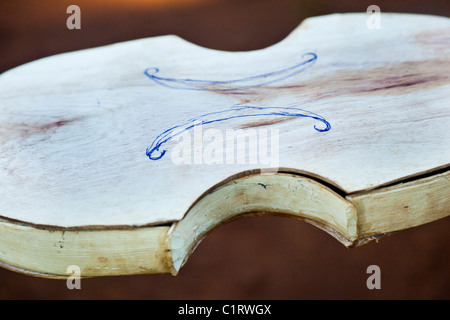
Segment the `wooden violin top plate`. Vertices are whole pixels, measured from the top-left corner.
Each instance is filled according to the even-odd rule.
[[[57,55],[25,64],[2,74],[0,80],[0,215],[4,220],[35,226],[69,229],[111,228],[167,225],[182,220],[195,203],[217,188],[234,179],[264,173],[268,180],[284,174],[297,174],[321,183],[342,198],[368,193],[403,182],[445,173],[450,161],[450,20],[444,17],[384,13],[380,30],[366,28],[366,14],[337,14],[307,19],[283,41],[264,49],[246,52],[225,52],[200,47],[173,35],[137,40]],[[227,136],[230,132],[248,134],[247,138],[257,137],[258,144],[239,144]],[[261,141],[267,143],[266,157],[261,157]],[[249,156],[258,149],[256,159]]]

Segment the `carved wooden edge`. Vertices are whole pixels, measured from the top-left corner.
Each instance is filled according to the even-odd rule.
[[[72,265],[80,267],[82,277],[110,276],[140,274],[169,273],[176,275],[203,238],[221,224],[240,218],[257,215],[279,215],[293,217],[312,224],[330,234],[346,247],[359,246],[399,231],[434,221],[448,216],[450,212],[450,169],[436,174],[378,189],[346,195],[317,179],[298,174],[282,173],[263,175],[252,175],[229,180],[208,192],[191,207],[182,220],[162,226],[123,227],[116,229],[97,229],[77,230],[36,226],[0,218],[0,267],[34,276],[60,279],[68,277],[67,268]]]
[[[329,187],[316,180],[299,175],[288,174],[266,175],[254,175],[229,182],[201,199],[187,214],[182,220],[173,224],[169,232],[169,246],[172,251],[173,264],[172,273],[176,275],[187,259],[207,233],[224,222],[241,217],[252,212],[260,214],[285,215],[301,219],[316,226],[330,234],[347,247],[360,246],[402,230],[421,225],[446,217],[450,214],[450,170],[408,182],[399,183],[391,186],[345,196],[334,191]]]
[[[75,265],[80,268],[81,277],[112,276],[116,275],[162,273],[169,272],[172,263],[170,253],[166,246],[166,238],[169,228],[168,226],[158,226],[111,230],[106,229],[90,230],[71,230],[43,228],[14,223],[2,220],[0,224],[0,265],[4,268],[34,276],[49,278],[68,278],[67,267]]]
[[[400,183],[368,192],[361,192],[345,197],[352,202],[358,212],[358,234],[361,239],[373,237],[378,235],[406,229],[418,226],[446,217],[450,214],[450,170],[448,169],[442,172],[422,178]]]
[[[330,189],[312,179],[290,174],[277,174],[275,175],[256,175],[244,177],[231,181],[207,194],[193,206],[182,220],[173,224],[169,232],[169,245],[172,251],[173,265],[172,273],[176,274],[189,256],[206,234],[219,225],[248,213],[261,213],[289,215],[315,221],[319,224],[330,227],[324,230],[339,238],[345,244],[349,244],[357,238],[356,228],[357,222],[356,210],[351,203]]]

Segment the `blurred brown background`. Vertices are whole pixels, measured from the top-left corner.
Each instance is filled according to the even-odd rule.
[[[410,229],[362,247],[347,249],[326,233],[306,223],[285,218],[260,217],[237,220],[215,230],[202,242],[176,277],[169,275],[130,276],[87,279],[81,281],[81,290],[68,290],[65,281],[36,278],[0,269],[0,299],[450,299],[450,250],[449,219]],[[450,16],[450,0],[412,1],[408,0],[380,1],[244,0],[150,0],[121,1],[79,0],[74,1],[56,0],[21,1],[0,2],[0,43],[1,47],[0,72],[39,58],[63,52],[99,46],[122,41],[168,34],[176,34],[198,45],[221,50],[250,50],[266,47],[283,39],[304,19],[311,16],[342,12],[365,12],[368,5],[377,4],[383,12],[419,13]],[[81,9],[81,30],[67,30],[66,25],[66,7],[76,3]],[[366,268],[373,263],[381,268],[381,290],[368,290]]]

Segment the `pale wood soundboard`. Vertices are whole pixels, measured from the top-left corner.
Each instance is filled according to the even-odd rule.
[[[450,20],[446,17],[384,13],[380,30],[366,27],[367,14],[330,14],[307,19],[283,41],[264,49],[247,52],[223,52],[200,47],[173,35],[132,41],[48,57],[10,70],[0,75],[0,260],[3,267],[36,276],[62,278],[70,265],[80,266],[82,277],[159,273],[177,273],[203,237],[221,223],[249,215],[287,215],[309,222],[328,232],[347,247],[357,246],[396,232],[447,217],[450,211]],[[245,135],[247,143],[238,143],[240,135]]]

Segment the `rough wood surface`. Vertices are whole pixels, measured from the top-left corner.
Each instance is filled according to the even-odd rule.
[[[354,204],[358,213],[358,227],[359,237],[362,238],[401,230],[421,225],[448,216],[450,212],[450,170],[446,172],[429,177],[395,185],[370,192],[364,192],[353,195],[347,196],[347,199]]]
[[[328,207],[316,208],[320,214],[313,214],[300,207],[291,210],[272,208],[269,213],[293,214],[316,223],[335,234],[346,245],[448,216],[448,171],[450,160],[449,104],[450,100],[450,19],[442,17],[384,13],[382,29],[368,30],[365,14],[338,14],[307,19],[283,41],[265,49],[247,52],[226,52],[200,48],[173,35],[132,41],[45,58],[6,72],[0,76],[0,213],[3,230],[0,251],[5,265],[44,274],[60,274],[69,260],[84,265],[88,274],[101,275],[140,273],[138,269],[111,262],[116,271],[102,271],[95,259],[106,256],[101,253],[78,259],[76,234],[81,233],[99,244],[111,257],[121,252],[122,243],[111,243],[107,249],[102,242],[118,230],[130,230],[130,245],[141,240],[132,236],[140,228],[158,228],[158,239],[172,227],[172,235],[182,231],[183,218],[213,191],[241,178],[261,174],[261,182],[291,175],[320,186],[339,203],[350,204],[353,220]],[[228,130],[276,131],[279,139],[276,162],[236,163],[237,158],[256,146],[237,145],[230,164],[225,156],[210,164],[204,153],[212,144],[206,133],[226,136]],[[57,230],[74,235],[73,248],[56,254],[45,245],[41,251],[30,245],[31,237],[43,237],[42,242],[56,244],[59,240],[41,230]],[[189,163],[179,164],[172,158],[180,149],[179,138],[195,137],[197,133],[208,142],[199,149],[193,148]],[[25,256],[34,250],[44,255],[63,257],[58,267],[50,268],[51,261],[32,262]],[[174,272],[171,265],[156,257],[143,267],[149,272]],[[187,235],[180,258],[175,257],[176,270],[193,247]],[[13,239],[24,239],[22,250],[10,251]],[[171,238],[167,233],[163,250],[172,250]],[[223,213],[226,218],[234,216],[232,203],[229,211]],[[310,198],[301,205],[310,206],[315,200]],[[216,224],[206,221],[209,231]],[[243,211],[253,211],[249,202]]]
[[[74,265],[80,268],[82,277],[111,276],[130,274],[170,273],[172,268],[172,261],[170,253],[167,249],[166,240],[169,227],[153,227],[119,230],[60,230],[36,228],[4,221],[0,221],[0,266],[19,272],[34,276],[53,278],[63,278],[69,276],[68,267]]]
[[[192,208],[180,222],[175,223],[169,233],[170,245],[173,261],[173,273],[176,274],[189,256],[207,233],[221,224],[233,219],[242,217],[249,214],[272,215],[287,215],[305,220],[314,224],[335,237],[345,245],[350,245],[358,238],[357,231],[357,214],[353,204],[314,180],[296,175],[279,174],[275,175],[255,175],[234,180],[212,191],[195,204]]]

